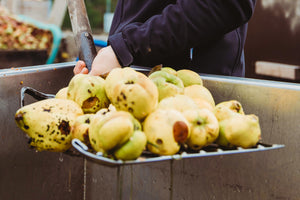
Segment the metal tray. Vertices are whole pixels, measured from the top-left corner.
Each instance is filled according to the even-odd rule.
[[[135,160],[130,160],[126,161],[120,160],[116,160],[102,156],[102,152],[93,153],[84,143],[77,139],[72,139],[72,146],[79,152],[86,157],[95,162],[100,164],[112,166],[126,165],[139,164],[154,162],[164,161],[169,160],[179,160],[189,158],[194,158],[212,156],[217,156],[233,154],[247,153],[278,149],[285,146],[281,144],[270,144],[272,145],[262,143],[258,143],[255,147],[246,149],[241,147],[233,148],[222,148],[218,146],[213,144],[206,147],[196,152],[189,152],[183,151],[179,153],[174,155],[164,156],[159,156],[152,153],[148,151],[144,151],[140,157]]]
[[[121,160],[117,160],[103,156],[101,152],[95,152],[82,142],[77,139],[72,139],[72,146],[75,148],[64,153],[73,156],[84,156],[97,163],[105,165],[112,166],[126,165],[147,163],[152,162],[156,162],[170,160],[179,160],[187,158],[194,158],[212,156],[217,156],[233,154],[244,153],[257,152],[282,148],[286,145],[280,144],[271,144],[259,143],[254,147],[245,149],[240,147],[232,148],[227,148],[221,147],[215,144],[212,144],[204,148],[199,151],[191,151],[187,149],[179,151],[177,154],[168,156],[160,156],[152,153],[148,151],[144,151],[140,157],[135,160],[125,161]],[[56,97],[52,94],[46,94],[39,91],[33,88],[29,87],[23,87],[21,90],[21,107],[25,106],[25,93],[37,100],[47,99]]]

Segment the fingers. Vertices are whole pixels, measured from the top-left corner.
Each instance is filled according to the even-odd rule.
[[[88,68],[87,70],[86,65],[83,61],[79,60],[76,64],[73,70],[73,72],[76,76],[76,74],[81,74],[79,73],[87,74],[88,72]]]
[[[101,49],[100,50],[97,55],[93,61],[92,66],[90,72],[89,72],[84,61],[80,60],[77,62],[73,70],[74,74],[88,74],[96,76],[101,76],[105,77],[112,69],[117,68],[121,68],[121,65],[120,65],[114,52],[110,46]]]
[[[112,69],[117,68],[121,68],[121,66],[118,61],[116,56],[111,46],[101,48],[94,60],[92,64],[92,68],[89,74],[99,76],[99,75],[105,77]]]
[[[86,67],[82,69],[80,73],[83,74],[88,74],[89,72],[87,68]]]
[[[102,76],[100,77],[105,78],[109,73],[112,69],[119,67],[120,66],[106,65],[94,65],[89,73],[91,75],[98,76]]]

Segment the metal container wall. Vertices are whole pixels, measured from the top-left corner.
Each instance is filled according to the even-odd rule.
[[[24,86],[29,86],[44,92],[53,94],[66,85],[72,76],[72,71],[70,67],[66,69],[66,63],[63,67],[60,65],[30,67],[22,69],[6,70],[0,70],[0,108],[1,112],[0,119],[0,176],[0,199],[15,200],[39,200],[43,199],[47,200],[78,199],[83,199],[84,167],[82,157],[71,157],[60,153],[44,152],[37,153],[33,150],[29,149],[25,135],[16,125],[14,121],[14,114],[20,106],[20,89]],[[33,99],[29,97],[25,99],[25,104],[32,103]]]
[[[54,93],[66,85],[72,76],[73,62],[59,65],[51,65],[46,68],[34,67],[30,70],[16,71],[12,74],[0,71],[0,109],[2,113],[0,123],[1,127],[0,154],[2,160],[0,166],[0,199],[85,199],[89,200],[108,199],[177,199],[214,199],[231,200],[250,199],[279,200],[283,199],[296,200],[300,199],[300,174],[299,161],[300,153],[297,143],[300,139],[299,128],[300,110],[300,86],[297,84],[228,77],[203,75],[204,85],[213,93],[216,103],[232,99],[238,100],[243,104],[244,110],[247,114],[255,114],[259,116],[262,129],[262,138],[265,143],[284,144],[285,148],[276,150],[260,152],[167,161],[150,163],[146,164],[111,167],[100,165],[80,157],[72,157],[63,154],[47,152],[37,153],[29,149],[22,131],[17,128],[13,119],[14,114],[20,105],[20,90],[22,86],[29,86],[46,93]],[[23,81],[23,85],[19,84]]]
[[[218,76],[203,76],[204,84],[213,93],[216,103],[227,100],[236,99],[242,103],[247,114],[255,114],[259,116],[262,129],[262,137],[264,142],[275,144],[286,144],[285,148],[277,150],[255,153],[210,157],[205,157],[194,159],[185,159],[177,161],[167,161],[142,165],[136,165],[111,168],[99,165],[89,161],[87,165],[87,199],[98,199],[100,194],[103,199],[179,199],[207,199],[238,200],[242,199],[253,200],[262,199],[266,200],[283,199],[296,200],[300,199],[300,193],[298,189],[300,185],[300,153],[297,143],[300,138],[299,130],[300,108],[300,86],[296,84],[290,84],[275,82],[236,78],[229,78]]]

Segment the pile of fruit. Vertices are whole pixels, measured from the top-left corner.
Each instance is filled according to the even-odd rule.
[[[51,49],[53,38],[51,31],[39,28],[32,24],[26,23],[18,19],[19,18],[8,11],[8,10],[0,6],[0,49],[7,50],[40,50],[47,49],[47,50]]]
[[[216,105],[212,94],[204,85],[200,75],[191,70],[183,69],[177,71],[169,67],[165,67],[146,75],[131,68],[130,67],[113,69],[106,78],[84,74],[75,75],[70,81],[67,87],[60,89],[56,94],[55,98],[42,100],[22,107],[15,113],[15,120],[17,124],[31,139],[30,145],[40,151],[64,152],[70,148],[72,139],[77,138],[87,145],[92,152],[101,152],[103,156],[114,159],[127,160],[137,159],[145,150],[158,156],[163,155],[175,155],[183,149],[189,151],[197,151],[212,144],[224,147],[237,147],[250,148],[256,145],[262,137],[258,117],[253,114],[245,114],[240,102],[233,100],[221,102]]]

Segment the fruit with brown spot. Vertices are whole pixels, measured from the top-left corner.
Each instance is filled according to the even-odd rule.
[[[110,103],[109,100],[106,95],[105,88],[105,80],[102,78],[98,76],[94,76],[86,74],[78,74],[73,77],[69,83],[68,87],[67,98],[76,102],[83,109],[84,113],[95,113],[102,108],[104,108],[108,107]]]
[[[71,132],[72,138],[76,138],[78,139],[87,145],[90,146],[89,137],[89,128],[92,117],[96,114],[83,114],[85,115],[78,116],[75,121],[72,127],[71,128]]]
[[[133,116],[139,120],[142,120],[150,113],[155,109],[158,103],[158,91],[156,86],[147,76],[140,72],[138,72],[131,68],[127,67],[123,68],[117,68],[112,70],[108,75],[106,79],[105,90],[108,97],[112,104],[119,110],[130,112]]]
[[[146,135],[148,143],[147,146],[148,150],[155,154],[162,155],[171,155],[176,154],[180,150],[181,144],[187,140],[189,136],[189,123],[185,118],[182,113],[176,110],[172,109],[162,110],[164,109],[158,109],[147,116],[143,124],[143,129]]]
[[[72,137],[70,132],[75,120],[78,116],[83,115],[83,112],[79,105],[73,101],[64,99],[47,99],[36,102],[25,106],[16,111],[15,120],[19,128],[23,130],[31,139],[30,145],[39,151],[44,151],[63,152],[67,150],[71,147],[71,143]]]
[[[219,121],[221,121],[225,119],[229,118],[234,115],[236,114],[240,114],[244,115],[244,113],[242,105],[239,101],[235,100],[231,100],[227,101],[224,101],[217,104],[214,109],[214,113],[218,120]]]

